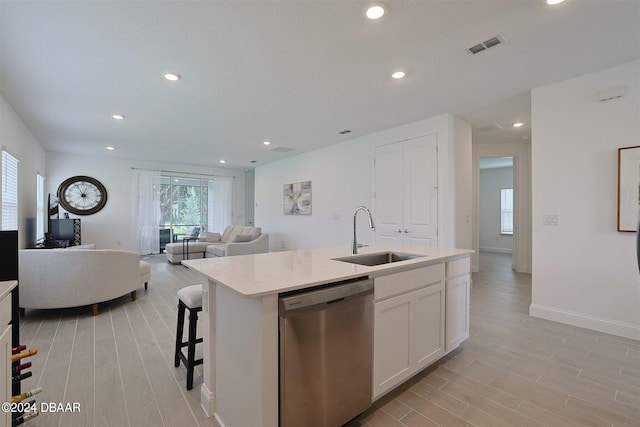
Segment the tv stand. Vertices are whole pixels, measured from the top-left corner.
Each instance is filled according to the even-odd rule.
[[[67,242],[66,246],[61,247],[72,246],[77,246],[81,245],[81,222],[80,218],[63,218],[61,219],[50,219],[49,239],[61,243],[66,241]]]

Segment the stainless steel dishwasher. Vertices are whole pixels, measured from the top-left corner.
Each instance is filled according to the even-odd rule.
[[[296,293],[280,295],[279,302],[280,390],[280,427],[314,426],[333,427],[341,426],[371,406],[372,392],[373,308],[373,280],[365,278],[337,283]]]

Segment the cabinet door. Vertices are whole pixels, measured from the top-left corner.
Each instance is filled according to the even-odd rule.
[[[403,142],[404,150],[403,171],[404,175],[403,214],[403,231],[405,243],[433,247],[437,246],[437,209],[438,205],[437,168],[437,134],[431,134]]]
[[[412,305],[411,301],[413,292],[379,302],[374,304],[374,344],[373,395],[374,399],[401,382],[411,374],[411,363],[413,351],[412,341]]]
[[[403,222],[403,164],[402,143],[399,142],[378,147],[375,150],[374,180],[375,194],[375,211],[376,241],[383,242],[401,242],[403,237],[402,232]]]
[[[470,287],[470,274],[464,274],[464,275],[446,280],[446,351],[448,352],[456,347],[463,341],[469,337],[469,309]]]
[[[0,387],[0,393],[3,397],[2,402],[11,402],[12,391],[11,382],[11,344],[11,326],[7,326],[0,337],[0,365],[2,368],[3,374]],[[11,426],[11,412],[3,412],[0,413],[0,427],[5,426]]]
[[[435,284],[414,292],[412,301],[413,307],[413,315],[414,325],[413,329],[414,349],[414,369],[419,370],[427,366],[441,357],[444,353],[445,342],[444,331],[445,314],[444,307],[445,302],[444,283]]]

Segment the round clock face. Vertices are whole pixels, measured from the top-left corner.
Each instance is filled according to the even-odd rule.
[[[105,205],[107,200],[107,193],[105,187],[96,179],[86,176],[74,176],[62,182],[58,189],[58,199],[60,204],[63,208],[71,213],[79,215],[87,215],[95,213],[102,209]]]

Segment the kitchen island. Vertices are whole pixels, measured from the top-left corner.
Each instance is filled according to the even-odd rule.
[[[432,248],[394,244],[375,244],[359,250],[360,255],[390,251],[420,256],[402,261],[370,266],[340,261],[334,258],[350,258],[351,248],[347,246],[184,261],[184,265],[201,273],[207,280],[203,287],[203,311],[201,318],[204,336],[203,363],[204,380],[201,389],[201,404],[207,416],[214,416],[222,426],[278,426],[278,296],[284,292],[310,288],[354,278],[374,278],[374,387],[372,399],[378,398],[454,348],[468,336],[469,255],[474,251],[464,249]],[[409,316],[385,316],[400,310],[411,310],[411,325],[397,324],[398,320]],[[408,342],[398,342],[398,327],[407,327],[411,332]],[[419,316],[421,304],[428,309],[428,319]],[[428,342],[420,337],[419,331],[430,338]],[[386,343],[387,337],[393,341]]]

